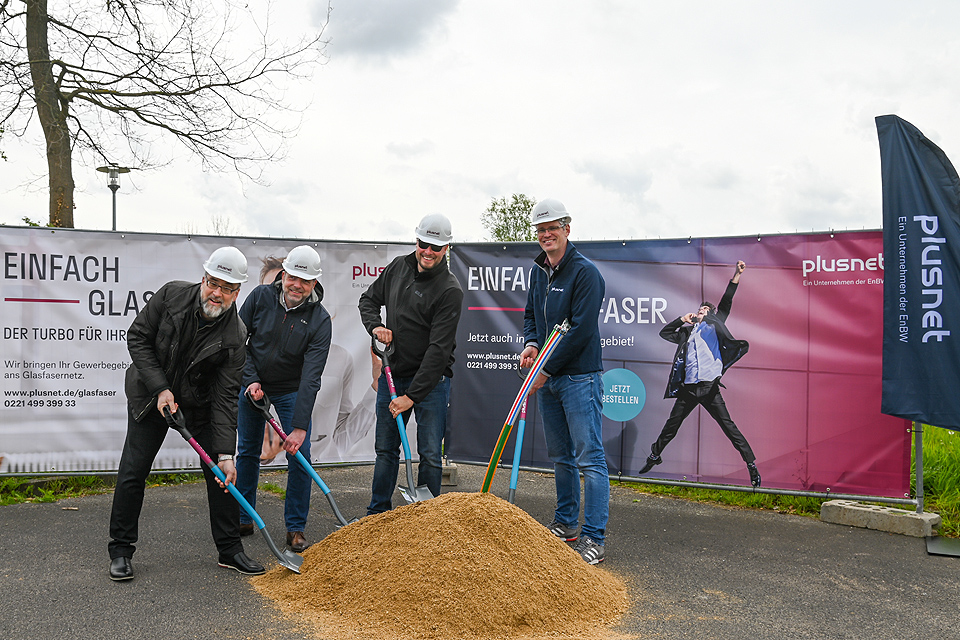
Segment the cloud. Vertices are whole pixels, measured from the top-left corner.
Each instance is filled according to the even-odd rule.
[[[427,154],[433,150],[434,146],[432,142],[428,140],[422,140],[415,143],[397,143],[391,142],[386,145],[386,150],[400,160],[406,160]]]
[[[639,205],[643,203],[646,193],[652,188],[654,175],[650,163],[638,158],[633,158],[620,161],[589,159],[575,163],[574,170],[587,175],[603,188],[619,195],[626,201]]]
[[[695,176],[695,181],[702,186],[710,189],[725,190],[736,188],[741,185],[741,177],[738,171],[729,166],[713,165],[701,167],[698,171],[699,175]]]
[[[457,8],[459,0],[373,0],[353,1],[333,2],[327,33],[330,39],[329,51],[332,57],[339,55],[364,59],[382,60],[389,57],[406,55],[420,50],[430,37],[444,28],[444,19]]]
[[[865,219],[869,219],[869,212],[855,192],[843,179],[816,165],[808,159],[801,159],[794,163],[792,172],[779,178],[780,207],[783,218],[788,226],[784,231],[823,230],[854,227]]]

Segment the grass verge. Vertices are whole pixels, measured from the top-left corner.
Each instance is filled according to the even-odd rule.
[[[960,433],[946,429],[924,425],[923,434],[923,472],[924,510],[939,514],[943,520],[939,530],[940,536],[960,538]],[[911,489],[915,496],[916,482],[915,466],[916,459],[914,447],[911,465]]]
[[[762,509],[785,513],[814,517],[819,517],[820,509],[823,499],[761,493],[757,494],[744,492],[670,486],[625,482],[613,482],[612,484],[626,486],[639,493],[672,497],[703,503],[716,504],[739,508]]]
[[[943,520],[938,533],[945,537],[960,538],[960,432],[924,425],[923,439],[924,475],[924,511],[939,514]],[[823,499],[770,494],[756,494],[744,492],[655,485],[643,483],[613,482],[642,493],[667,496],[699,502],[725,505],[738,508],[764,509],[818,518]],[[911,495],[916,495],[915,446],[912,451],[911,474]]]
[[[116,476],[16,477],[8,477],[0,478],[0,505],[51,502],[67,498],[113,492]],[[203,476],[199,474],[155,474],[148,477],[147,486],[173,485],[201,481]]]
[[[86,495],[92,495],[112,492],[115,486],[116,477],[112,475],[104,476],[22,477],[0,477],[0,506],[12,504],[54,502],[58,500]],[[153,474],[147,477],[146,487],[151,487],[199,482],[203,481],[202,473],[163,474]],[[271,472],[261,475],[266,479],[258,485],[260,489],[277,495],[281,498],[285,498],[285,488],[274,480],[282,481],[283,472]]]

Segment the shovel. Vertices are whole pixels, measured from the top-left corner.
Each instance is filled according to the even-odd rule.
[[[570,328],[569,322],[565,319],[561,325],[555,325],[526,377],[505,421],[491,457],[481,489],[482,493],[488,493],[506,443],[512,431],[513,425],[517,418],[521,405],[525,405],[526,400],[533,382],[544,366],[552,353]]]
[[[226,477],[223,472],[197,442],[187,429],[181,412],[171,413],[168,407],[164,406],[163,413],[168,425],[179,433],[201,457],[202,461],[206,464],[219,480],[225,484],[227,489],[250,516],[265,539],[270,550],[277,558],[279,563],[286,568],[298,574],[304,558],[286,549],[282,552],[276,546],[266,529],[262,519],[234,485],[226,482]]]
[[[516,491],[521,453],[521,447],[523,442],[527,409],[528,397],[524,397],[521,407],[514,452],[513,463],[511,473],[508,500],[509,504],[514,504]],[[518,361],[518,367],[517,371],[518,375],[523,380],[525,377]]]
[[[400,434],[406,469],[407,487],[401,485],[398,487],[403,498],[409,503],[424,501],[435,497],[426,485],[415,486],[413,478],[411,455],[402,414],[397,414],[396,419]],[[382,359],[383,372],[386,377],[392,400],[397,398],[396,390],[392,376],[388,358],[394,351],[394,346],[392,342],[381,351],[377,346],[377,339],[372,338],[372,348],[375,354]]]
[[[342,515],[330,490],[316,471],[301,452],[297,450],[295,457],[320,488],[328,500],[335,515],[342,527],[359,520],[355,518],[349,521]],[[268,396],[264,393],[259,401],[250,396],[249,389],[245,395],[252,406],[259,411],[265,419],[277,433],[284,442],[288,436],[269,411],[271,404]]]

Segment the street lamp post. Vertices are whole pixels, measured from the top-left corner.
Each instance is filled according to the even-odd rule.
[[[98,167],[97,171],[109,174],[107,185],[112,192],[112,209],[113,213],[112,222],[112,230],[116,231],[116,193],[120,186],[120,174],[130,172],[130,168],[118,166],[115,162],[106,166]]]

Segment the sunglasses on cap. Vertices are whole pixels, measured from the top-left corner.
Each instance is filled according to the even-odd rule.
[[[431,251],[439,253],[444,249],[446,245],[438,245],[427,243],[418,238],[417,243],[418,247],[423,250],[430,249]]]

